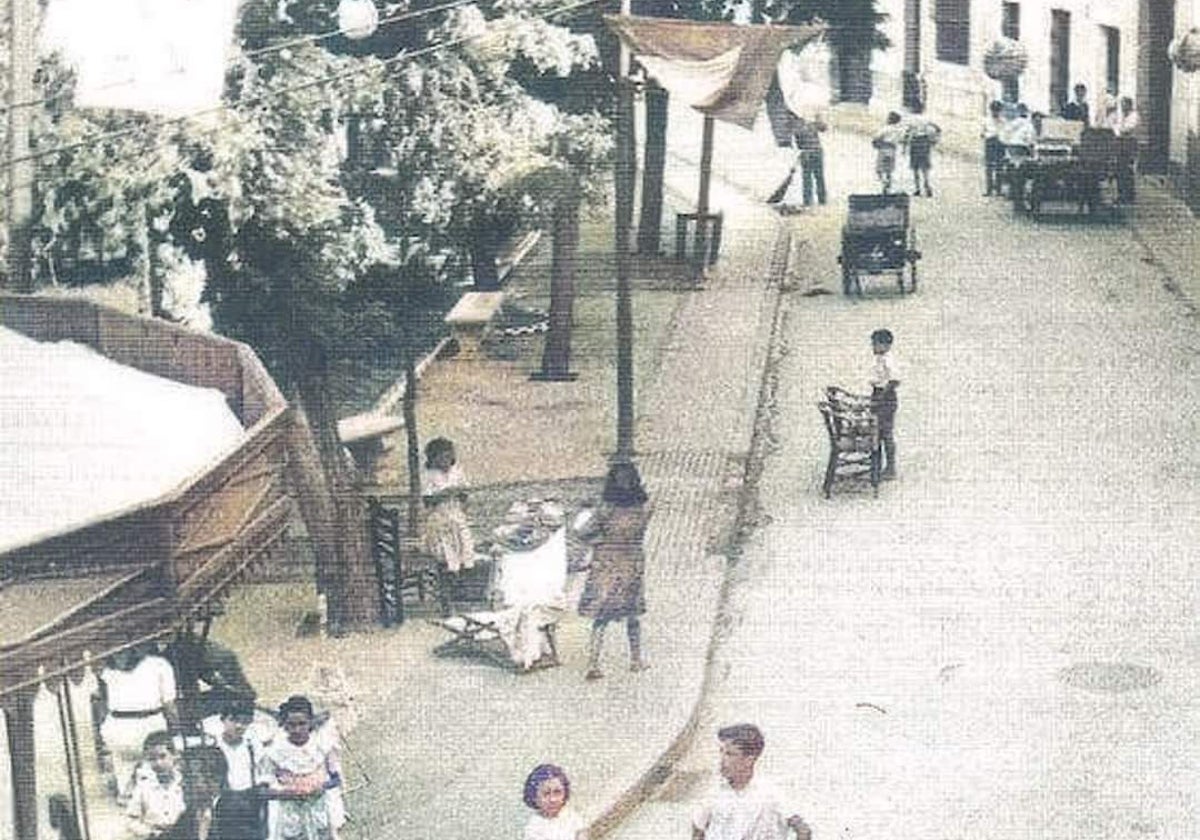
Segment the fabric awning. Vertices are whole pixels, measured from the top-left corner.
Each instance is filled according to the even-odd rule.
[[[781,55],[787,47],[801,46],[820,35],[825,27],[818,25],[798,26],[742,25],[685,21],[637,16],[605,16],[606,23],[623,41],[650,75],[673,96],[677,96],[708,116],[746,128],[752,128],[774,76]]]

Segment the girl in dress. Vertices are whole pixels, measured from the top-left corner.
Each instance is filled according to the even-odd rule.
[[[543,764],[534,768],[526,779],[524,790],[524,803],[535,811],[526,825],[522,840],[587,840],[588,835],[582,818],[567,804],[570,796],[570,783],[565,773],[560,767],[550,764]]]
[[[474,543],[466,513],[466,477],[457,463],[453,442],[445,438],[436,438],[427,443],[423,495],[426,512],[424,537],[426,550],[438,561],[439,571],[454,576],[462,569],[472,568],[475,562]],[[442,612],[449,613],[449,580],[443,580],[441,588]]]
[[[630,670],[642,671],[648,666],[642,654],[640,617],[646,609],[643,591],[644,559],[643,539],[649,517],[646,505],[648,499],[635,466],[627,462],[617,462],[610,468],[602,495],[603,504],[596,527],[599,534],[593,538],[593,555],[578,607],[579,615],[593,619],[585,678],[592,681],[601,677],[600,660],[604,634],[607,624],[614,620],[624,620],[630,649]]]
[[[264,749],[261,761],[263,775],[268,781],[268,795],[273,801],[270,840],[336,840],[336,828],[332,811],[332,790],[340,786],[341,778],[340,757],[334,740],[314,736],[314,707],[305,696],[291,696],[278,710],[284,737],[277,737]]]

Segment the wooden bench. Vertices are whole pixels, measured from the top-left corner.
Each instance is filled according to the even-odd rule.
[[[482,354],[481,345],[489,330],[491,322],[503,302],[504,292],[466,292],[444,319],[459,347],[459,352],[454,358],[468,360],[479,358]]]
[[[338,436],[341,442],[349,451],[359,469],[368,477],[372,476],[379,457],[390,448],[390,444],[386,441],[386,437],[404,427],[403,419],[399,416],[373,412],[369,412],[340,419],[337,425]]]

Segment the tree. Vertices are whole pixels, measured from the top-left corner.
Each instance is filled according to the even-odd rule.
[[[299,428],[310,428],[317,445],[313,459],[301,458],[302,502],[318,548],[321,582],[330,596],[330,620],[335,629],[352,629],[372,622],[376,614],[361,498],[337,436],[332,376],[337,361],[363,354],[388,333],[419,329],[408,316],[411,284],[447,274],[440,256],[485,220],[538,212],[521,197],[504,193],[491,176],[526,155],[541,154],[588,171],[607,160],[607,126],[595,115],[567,115],[529,95],[507,75],[514,56],[552,72],[568,72],[595,55],[590,42],[542,19],[541,13],[558,4],[537,0],[512,0],[431,13],[385,28],[364,43],[304,37],[334,29],[332,0],[250,0],[242,5],[239,33],[244,53],[227,75],[226,109],[213,124],[169,123],[127,115],[64,110],[46,116],[45,146],[75,146],[72,152],[45,157],[41,228],[55,267],[77,238],[92,237],[101,253],[134,258],[158,237],[206,266],[208,302],[219,331],[253,345],[298,407]],[[383,182],[347,165],[335,142],[340,125],[356,125],[378,146],[394,174]],[[87,142],[106,128],[127,127],[137,119],[137,129],[101,144]]]
[[[829,26],[825,37],[836,57],[839,98],[844,101],[867,102],[871,95],[870,62],[871,51],[889,48],[890,41],[880,27],[888,16],[878,10],[878,0],[778,0],[767,9],[768,15],[780,22],[799,24],[823,21]]]

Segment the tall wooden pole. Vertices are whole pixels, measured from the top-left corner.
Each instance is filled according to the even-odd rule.
[[[615,219],[615,242],[617,270],[616,318],[617,322],[617,443],[614,462],[632,462],[633,446],[634,391],[633,384],[633,333],[631,291],[631,233],[633,220],[635,152],[633,89],[629,78],[630,56],[628,48],[621,42],[619,55],[617,81],[615,185],[616,208]],[[621,15],[630,15],[631,0],[621,0]]]
[[[24,293],[33,292],[31,226],[33,202],[34,163],[29,157],[30,106],[22,104],[34,99],[33,81],[35,53],[33,0],[9,0],[10,49],[10,63],[8,123],[9,142],[8,249],[7,253],[8,285],[11,290]]]
[[[33,702],[37,692],[23,689],[5,700],[4,717],[7,730],[12,790],[12,804],[13,826],[15,840],[38,840],[36,765],[36,749]]]

